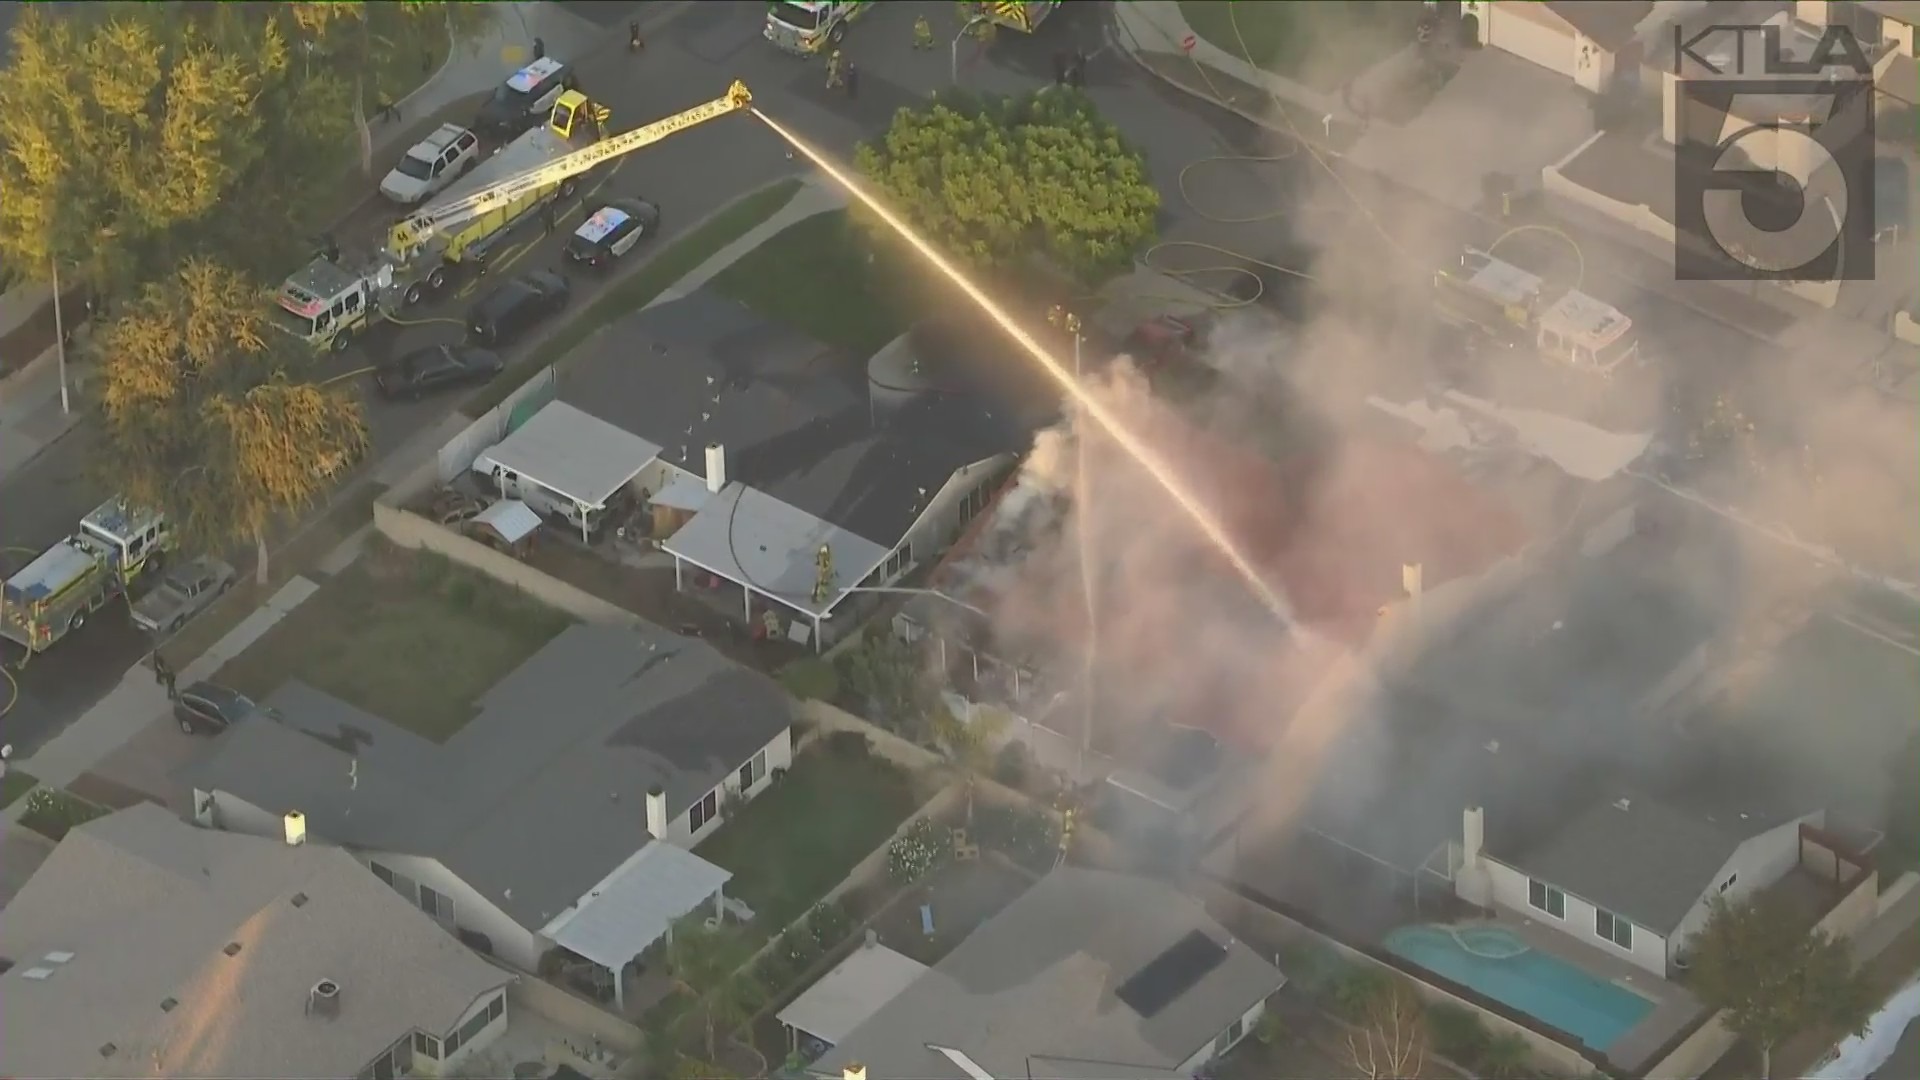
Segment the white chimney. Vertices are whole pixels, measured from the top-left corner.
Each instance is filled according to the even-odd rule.
[[[1480,807],[1468,807],[1463,812],[1462,867],[1472,867],[1478,864],[1484,845],[1484,810]]]
[[[1463,810],[1461,864],[1454,877],[1455,893],[1462,900],[1482,908],[1488,907],[1492,901],[1492,886],[1490,873],[1483,858],[1484,836],[1484,810],[1480,807],[1469,807]]]
[[[867,1069],[863,1064],[856,1062],[850,1062],[843,1068],[843,1080],[867,1080]]]
[[[337,981],[330,979],[321,979],[311,988],[308,1003],[308,1013],[330,1019],[339,1015],[341,988]]]
[[[645,798],[647,832],[655,839],[665,839],[667,833],[668,819],[664,788],[656,784],[649,789]]]
[[[705,455],[706,480],[709,491],[718,495],[727,485],[725,450],[723,444],[711,443],[706,446]]]
[[[286,843],[291,846],[298,846],[305,843],[307,832],[304,813],[296,810],[284,814],[284,834]]]
[[[1423,591],[1423,564],[1417,563],[1403,564],[1402,573],[1403,589],[1410,598],[1419,598]]]

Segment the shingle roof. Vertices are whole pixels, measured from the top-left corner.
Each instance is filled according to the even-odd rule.
[[[588,342],[559,385],[559,400],[663,447],[661,459],[704,478],[706,445],[717,443],[726,448],[728,477],[891,551],[926,507],[926,501],[960,467],[1025,446],[1027,432],[971,397],[934,395],[893,416],[872,411],[861,364],[791,328],[772,323],[735,302],[703,289],[622,319]]]
[[[15,963],[0,979],[0,1072],[14,1076],[122,1077],[140,1075],[212,1077],[353,1076],[413,1028],[445,1034],[477,1000],[511,981],[507,974],[472,953],[341,850],[198,829],[144,802],[73,830],[8,906],[0,923],[0,953]],[[340,985],[338,1016],[327,1018],[307,1014],[308,993],[323,978]],[[49,953],[71,953],[61,964],[45,960]]]
[[[576,624],[495,685],[481,700],[479,715],[441,746],[301,684],[288,684],[269,699],[287,721],[243,724],[223,735],[207,759],[182,771],[182,779],[201,790],[225,791],[271,812],[303,811],[315,836],[357,848],[432,856],[528,928],[541,928],[648,842],[644,796],[654,783],[665,787],[669,816],[677,817],[791,724],[791,703],[773,681],[727,659],[709,645],[655,629]]]
[[[1742,842],[1778,822],[1757,820],[1717,822],[1643,795],[1636,794],[1591,806],[1551,836],[1502,862],[1664,936],[1676,930]]]
[[[809,1068],[818,1075],[838,1076],[846,1063],[858,1060],[874,1077],[967,1078],[957,1063],[929,1045],[958,1051],[994,1077],[1093,1075],[1167,1075],[1285,982],[1281,973],[1213,921],[1196,901],[1163,882],[1098,870],[1070,867],[1056,870],[973,934]],[[1225,959],[1153,1016],[1143,1018],[1117,996],[1130,978],[1173,945],[1196,931],[1225,949]]]

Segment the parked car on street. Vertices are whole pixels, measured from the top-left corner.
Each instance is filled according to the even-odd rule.
[[[458,124],[444,124],[410,149],[380,183],[379,190],[384,197],[403,206],[418,205],[473,168],[480,161],[478,137]]]
[[[521,275],[497,287],[481,299],[469,312],[467,324],[470,337],[480,344],[496,346],[510,342],[542,320],[562,310],[569,301],[571,286],[565,277],[552,271],[539,270]]]
[[[504,361],[498,354],[488,350],[462,345],[441,344],[409,352],[393,363],[376,369],[374,377],[377,388],[385,397],[417,399],[428,392],[487,381],[504,370]]]
[[[233,725],[257,716],[279,720],[279,713],[270,707],[260,705],[232,688],[201,680],[179,691],[173,706],[173,714],[182,731],[188,734],[217,735]]]
[[[518,70],[498,86],[482,107],[473,126],[493,139],[510,139],[544,122],[554,103],[564,91],[577,88],[578,82],[572,67],[551,57],[539,57]]]
[[[136,625],[150,633],[173,633],[230,588],[236,577],[233,567],[216,558],[202,556],[167,569],[156,586],[132,606],[132,618]]]
[[[641,199],[617,199],[607,203],[587,218],[569,239],[566,250],[569,258],[601,270],[626,254],[642,240],[657,234],[661,215],[657,205]]]

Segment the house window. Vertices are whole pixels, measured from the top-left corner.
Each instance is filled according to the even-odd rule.
[[[453,919],[453,903],[451,899],[423,884],[418,887],[419,891],[419,904],[422,910],[442,923],[451,923]]]
[[[1736,873],[1731,875],[1717,887],[1719,892],[1724,893],[1736,883],[1738,874]]]
[[[740,787],[743,792],[749,789],[760,779],[764,778],[767,772],[766,757],[766,752],[762,750],[754,755],[752,759],[741,767],[739,774]]]
[[[458,1034],[462,1045],[469,1044],[485,1029],[492,1019],[488,1010],[483,1009],[475,1013],[462,1027]]]
[[[964,525],[983,512],[990,498],[988,486],[984,484],[971,491],[964,499],[960,507],[959,522]]]
[[[394,871],[377,862],[369,862],[370,868],[377,878],[391,887],[395,885]]]
[[[434,1036],[421,1032],[415,1032],[413,1036],[413,1045],[415,1054],[430,1060],[439,1060],[441,1055],[440,1040]]]
[[[1244,1018],[1236,1018],[1232,1024],[1216,1039],[1213,1052],[1215,1057],[1224,1056],[1241,1038],[1245,1032]]]
[[[449,1060],[456,1054],[463,1042],[457,1031],[447,1037],[444,1042],[443,1053],[443,1060]]]
[[[1625,950],[1631,950],[1633,941],[1632,924],[1625,919],[1605,910],[1596,908],[1595,913],[1595,934]]]
[[[1528,903],[1531,907],[1558,919],[1565,919],[1565,897],[1562,891],[1539,880],[1529,879]]]
[[[697,832],[707,823],[717,817],[718,789],[707,793],[702,799],[691,807],[689,812],[691,831]]]
[[[490,1002],[487,1011],[489,1021],[499,1019],[504,1013],[504,994],[497,994]]]

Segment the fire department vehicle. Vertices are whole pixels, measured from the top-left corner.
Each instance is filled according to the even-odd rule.
[[[1059,0],[1031,0],[1024,2],[983,2],[974,4],[981,16],[991,23],[1024,33],[1033,33],[1059,5]]]
[[[83,517],[76,532],[52,546],[6,580],[0,598],[0,635],[38,654],[69,633],[83,627],[90,615],[126,592],[141,577],[156,570],[176,541],[163,514],[136,507],[117,496]]]
[[[763,34],[766,39],[784,51],[798,55],[812,55],[829,45],[837,46],[843,41],[849,24],[871,7],[871,0],[835,0],[835,2],[778,2],[769,4]]]
[[[383,248],[367,261],[351,265],[322,256],[284,283],[276,298],[276,325],[319,348],[344,351],[358,333],[444,285],[458,266],[482,261],[489,249],[549,200],[571,196],[581,175],[606,162],[713,119],[749,108],[753,97],[744,84],[736,81],[721,97],[656,122],[576,148],[572,140],[602,127],[608,113],[575,90],[563,93],[553,107],[548,124],[525,133],[448,190],[439,200],[394,224]]]
[[[1569,290],[1555,298],[1542,278],[1478,249],[1467,248],[1456,267],[1440,269],[1435,276],[1437,308],[1446,322],[1483,333],[1510,347],[1529,346],[1545,357],[1578,369],[1607,375],[1639,355],[1632,320],[1614,307],[1578,290]]]

